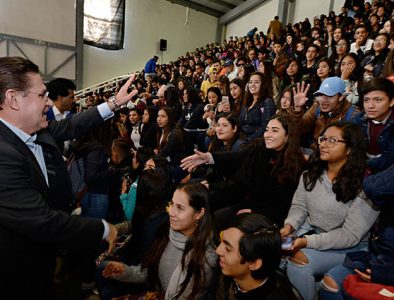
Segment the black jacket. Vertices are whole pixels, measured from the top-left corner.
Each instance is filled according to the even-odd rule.
[[[98,246],[102,238],[104,227],[101,220],[72,217],[58,208],[66,208],[72,196],[71,183],[64,161],[56,144],[57,141],[68,140],[85,133],[88,129],[101,124],[103,120],[96,109],[92,109],[59,122],[50,121],[48,128],[37,133],[37,143],[42,144],[49,182],[49,187],[35,157],[26,144],[0,121],[0,255],[3,259],[0,271],[1,297],[5,299],[20,298],[53,299],[52,285],[55,262],[55,251],[57,247],[61,247],[85,249]]]
[[[221,190],[215,195],[220,195],[222,191],[225,199],[213,199],[213,201],[219,201],[224,205],[241,203],[244,208],[250,208],[255,212],[262,213],[279,226],[282,226],[284,221],[287,216],[293,196],[298,184],[298,181],[294,183],[279,184],[276,177],[271,174],[276,162],[277,156],[277,151],[269,150],[263,146],[263,142],[261,142],[238,153],[212,153],[216,166],[225,172],[225,174],[231,174],[234,170],[238,170],[232,179],[228,181],[210,184],[210,190]]]

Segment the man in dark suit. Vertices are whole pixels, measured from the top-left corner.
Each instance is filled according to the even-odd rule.
[[[75,95],[76,86],[71,80],[63,78],[57,78],[47,83],[48,96],[53,102],[53,106],[48,110],[47,115],[47,120],[55,120],[59,121],[68,117],[71,115],[71,111],[75,102],[74,93]]]
[[[68,118],[72,116],[72,111],[75,104],[75,100],[74,96],[76,88],[75,84],[71,80],[64,78],[57,78],[50,81],[47,85],[48,96],[53,103],[53,106],[49,108],[48,112],[46,113],[48,121],[53,120],[60,121],[64,119]],[[62,141],[57,144],[60,150],[65,157],[68,157],[69,151],[70,141]]]
[[[46,113],[52,104],[37,66],[28,60],[18,57],[2,57],[0,61],[0,262],[0,299],[53,299],[53,278],[55,262],[55,254],[58,247],[76,249],[82,251],[98,246],[103,239],[109,243],[108,251],[112,251],[117,234],[115,227],[104,220],[72,217],[64,211],[69,209],[70,199],[58,197],[67,191],[69,179],[66,168],[56,142],[73,138],[86,133],[89,129],[102,123],[106,117],[112,117],[112,110],[125,103],[136,93],[126,93],[135,76],[131,77],[112,100],[88,111],[60,121],[47,121]]]

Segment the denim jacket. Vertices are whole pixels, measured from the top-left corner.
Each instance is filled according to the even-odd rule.
[[[248,142],[256,138],[262,137],[269,120],[275,113],[275,104],[273,100],[268,98],[251,108],[246,106],[242,107],[239,118],[240,124],[240,128],[243,136]]]

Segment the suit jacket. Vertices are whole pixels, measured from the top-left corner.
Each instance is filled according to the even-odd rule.
[[[37,143],[42,145],[47,168],[49,187],[35,157],[26,144],[0,121],[0,257],[1,261],[0,274],[0,298],[9,299],[53,299],[53,275],[55,263],[55,251],[57,247],[77,248],[97,247],[102,239],[104,227],[101,220],[73,217],[58,208],[65,209],[71,198],[67,198],[71,193],[69,186],[70,179],[64,161],[55,142],[73,138],[85,133],[89,129],[103,122],[96,108],[86,112],[58,122],[50,121],[48,128],[37,133]]]
[[[56,120],[55,117],[54,110],[53,112],[53,107],[51,107],[46,114],[48,122],[49,121]],[[57,142],[57,145],[62,154],[63,152],[64,154],[64,143],[63,141],[61,142]],[[68,111],[66,117],[69,118],[73,115],[72,114],[71,111]]]

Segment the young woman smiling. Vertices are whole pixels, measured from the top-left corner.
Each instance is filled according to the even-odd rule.
[[[166,299],[212,299],[215,285],[217,256],[214,251],[212,218],[209,206],[209,192],[200,182],[179,187],[175,192],[168,208],[169,226],[162,226],[153,245],[141,264],[136,266],[128,266],[120,262],[109,262],[103,272],[103,276],[120,281],[134,283],[147,283],[150,290],[155,290],[164,295]]]
[[[297,237],[294,241],[291,248],[292,254],[287,267],[287,274],[290,280],[306,300],[315,299],[315,276],[319,277],[332,268],[343,263],[346,253],[363,249],[367,246],[367,233],[376,220],[378,213],[361,193],[366,164],[366,152],[363,135],[358,125],[344,122],[334,122],[327,126],[318,138],[319,148],[311,158],[309,162],[308,169],[303,175],[293,199],[291,207],[284,226],[281,230],[282,238],[294,232]]]
[[[251,74],[248,84],[248,88],[245,96],[244,103],[239,116],[240,126],[241,132],[244,138],[248,141],[258,138],[262,136],[269,119],[275,114],[275,104],[272,98],[272,82],[268,81],[265,75],[259,72],[255,72]]]
[[[219,226],[224,228],[239,210],[246,211],[260,212],[269,218],[277,224],[282,224],[290,206],[292,198],[297,186],[305,162],[299,143],[298,131],[294,124],[290,123],[288,116],[283,114],[275,116],[269,121],[264,134],[264,141],[259,141],[240,152],[220,152],[204,153],[198,152],[194,155],[186,158],[182,162],[182,167],[190,170],[204,163],[213,163],[222,172],[233,176],[231,180],[227,181],[209,183],[212,205],[216,210],[215,215]]]
[[[232,114],[221,113],[216,116],[216,122],[215,131],[216,135],[209,147],[209,151],[213,152],[220,151],[229,151],[234,152],[239,151],[240,147],[246,142],[240,139],[239,138],[239,127],[237,118]]]

